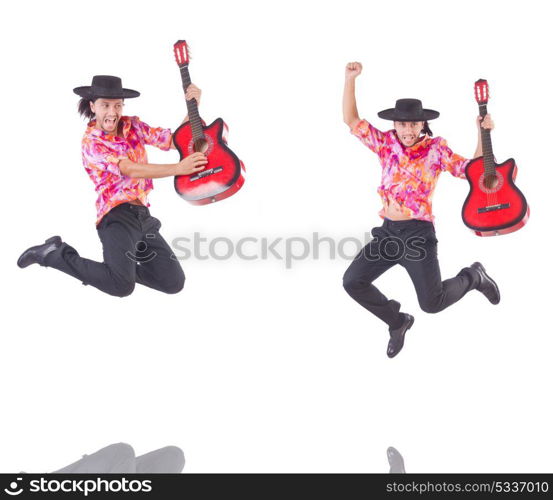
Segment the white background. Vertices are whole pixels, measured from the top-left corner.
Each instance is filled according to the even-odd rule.
[[[551,34],[546,2],[285,2],[96,1],[92,2],[22,2],[4,7],[0,32],[4,70],[1,76],[3,193],[2,291],[0,471],[50,472],[113,442],[128,442],[140,454],[172,443],[184,449],[187,472],[387,472],[386,448],[393,445],[403,454],[407,472],[552,472],[551,265]],[[377,157],[351,136],[340,118],[344,65],[354,59],[365,64],[357,86],[360,113],[381,129],[390,126],[375,115],[401,97],[416,97],[442,114],[431,126],[459,154],[472,157],[476,143],[474,80],[487,77],[491,91],[489,110],[495,120],[494,151],[499,162],[514,156],[519,167],[518,184],[533,210],[528,225],[515,234],[491,238],[476,238],[461,222],[461,208],[469,184],[446,174],[440,179],[433,202],[443,278],[478,259],[501,286],[502,302],[494,307],[476,290],[437,316],[422,312],[405,270],[397,266],[376,281],[379,288],[417,318],[396,359],[386,358],[387,327],[347,296],[340,283],[350,259],[305,259],[287,270],[281,260],[189,260],[182,262],[188,280],[183,291],[173,297],[139,286],[129,298],[114,298],[55,270],[33,266],[22,271],[14,264],[22,250],[57,233],[86,257],[101,260],[101,246],[95,230],[95,191],[81,164],[80,141],[85,125],[77,114],[73,87],[89,84],[93,74],[116,74],[143,95],[126,103],[125,114],[137,115],[151,125],[175,128],[186,114],[180,78],[172,53],[173,42],[184,37],[192,47],[191,78],[203,91],[200,112],[208,123],[220,115],[229,125],[229,145],[247,165],[246,185],[236,196],[211,206],[193,207],[175,195],[171,179],[158,179],[149,201],[168,241],[200,231],[205,237],[308,237],[316,230],[323,236],[360,238],[380,222],[376,188],[381,177]],[[175,162],[177,152],[149,151],[151,162]]]

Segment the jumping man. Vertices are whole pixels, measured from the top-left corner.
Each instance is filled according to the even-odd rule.
[[[427,122],[438,117],[438,111],[423,108],[421,101],[414,99],[398,99],[395,107],[378,113],[379,117],[393,121],[394,129],[383,132],[359,117],[355,96],[355,80],[362,71],[362,65],[356,61],[346,65],[343,101],[343,116],[353,135],[357,137],[372,151],[378,155],[382,168],[382,179],[378,191],[384,205],[379,214],[383,220],[383,225],[372,229],[373,239],[355,258],[343,277],[344,288],[352,298],[388,325],[390,337],[387,350],[388,357],[395,357],[403,347],[405,333],[413,325],[414,317],[400,311],[400,302],[386,298],[373,284],[380,275],[398,263],[406,269],[415,287],[420,306],[425,312],[437,313],[461,299],[468,291],[475,289],[483,293],[492,304],[499,304],[500,294],[497,286],[478,261],[462,269],[455,277],[442,281],[437,254],[437,241],[433,221],[431,199],[439,176],[444,170],[457,177],[466,179],[465,170],[469,160],[452,152],[443,137],[434,138]],[[491,115],[477,119],[478,127],[493,129]],[[483,156],[479,132],[475,157]]]
[[[170,129],[152,128],[135,116],[123,116],[124,99],[139,97],[139,92],[122,87],[121,79],[113,76],[98,75],[93,77],[91,86],[76,87],[73,91],[81,97],[78,107],[80,115],[90,119],[82,140],[82,152],[83,164],[98,193],[96,228],[103,247],[103,263],[81,257],[75,249],[56,236],[47,239],[45,243],[27,249],[16,262],[21,269],[35,263],[62,271],[81,281],[113,296],[123,297],[133,293],[135,282],[166,293],[177,293],[183,288],[185,276],[170,247],[159,233],[161,222],[149,214],[147,196],[153,188],[152,179],[190,174],[202,170],[208,161],[203,153],[194,153],[175,164],[148,164],[145,145],[154,146],[163,150],[175,149]],[[186,89],[186,99],[200,99],[201,90],[193,84]]]

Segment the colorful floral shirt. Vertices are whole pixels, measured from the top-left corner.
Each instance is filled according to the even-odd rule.
[[[427,136],[411,147],[406,147],[401,143],[394,129],[384,132],[377,129],[365,120],[360,120],[350,132],[357,137],[372,151],[378,155],[382,168],[382,176],[381,183],[377,190],[385,206],[391,201],[395,201],[405,213],[413,218],[433,222],[432,207],[433,192],[439,176],[442,171],[447,171],[456,177],[466,179],[465,170],[469,160],[462,157],[452,152],[443,138],[439,137],[434,138]],[[384,208],[378,214],[384,219]]]
[[[82,140],[82,155],[84,167],[95,186],[98,196],[96,203],[97,213],[96,226],[106,214],[117,205],[136,199],[140,200],[145,206],[150,206],[147,200],[147,195],[153,188],[152,180],[132,178],[122,174],[118,165],[119,161],[126,158],[137,163],[148,163],[145,145],[155,146],[163,150],[170,150],[172,134],[170,129],[158,128],[152,128],[135,116],[131,117],[121,116],[122,137],[107,134],[103,131],[95,127],[95,120],[90,121]]]

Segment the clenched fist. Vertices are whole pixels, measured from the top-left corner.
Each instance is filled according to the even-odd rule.
[[[362,71],[362,64],[359,62],[351,62],[346,65],[345,73],[346,79],[355,79]]]

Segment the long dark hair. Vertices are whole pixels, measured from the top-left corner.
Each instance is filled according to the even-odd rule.
[[[429,135],[431,138],[433,135],[433,134],[429,126],[428,121],[425,121],[424,124],[422,131],[422,133]]]
[[[92,98],[94,99],[82,97],[79,101],[78,104],[78,110],[79,114],[85,118],[90,120],[94,119],[95,115],[92,111],[90,107],[90,103],[94,103],[97,98]]]

